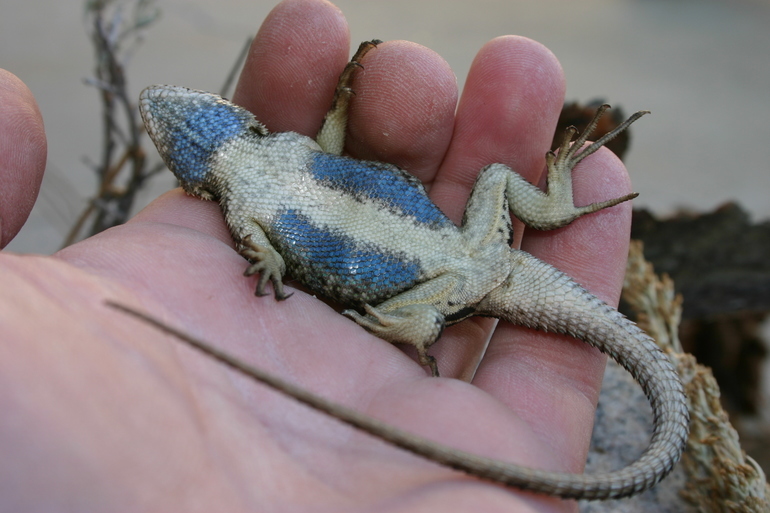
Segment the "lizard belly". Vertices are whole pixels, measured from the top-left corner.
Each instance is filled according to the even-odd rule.
[[[301,211],[291,209],[280,213],[276,218],[269,233],[270,240],[285,260],[289,273],[315,292],[350,306],[357,306],[365,303],[376,304],[424,280],[426,274],[419,258],[402,251],[390,249],[386,250],[372,242],[361,241],[332,222],[328,223],[318,223]]]
[[[244,226],[243,218],[251,219],[262,228],[273,246],[284,259],[290,274],[316,293],[350,306],[377,304],[434,276],[458,257],[442,252],[428,252],[427,248],[444,247],[461,248],[459,229],[428,199],[420,181],[394,166],[375,162],[364,162],[312,150],[310,145],[295,145],[298,134],[281,134],[292,145],[292,156],[281,166],[274,163],[264,171],[255,166],[250,173],[239,173],[239,182],[228,183],[227,203],[223,204],[230,227]],[[258,163],[265,160],[256,155],[248,159],[230,150],[223,152],[227,161]],[[249,176],[248,183],[244,183],[244,176]],[[241,238],[248,233],[236,233]]]

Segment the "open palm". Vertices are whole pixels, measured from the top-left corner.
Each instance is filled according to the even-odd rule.
[[[107,298],[138,308],[248,361],[325,396],[413,432],[476,453],[554,470],[581,472],[605,358],[582,342],[499,323],[476,373],[476,361],[495,326],[491,319],[471,319],[449,329],[432,349],[444,378],[430,378],[408,353],[370,335],[322,301],[299,290],[287,301],[253,297],[256,280],[240,276],[247,264],[235,251],[217,205],[188,197],[178,189],[161,196],[129,222],[48,257],[2,253],[0,260],[0,511],[154,511],[550,511],[574,509],[574,504],[504,489],[431,464],[368,437],[247,380],[151,328],[103,305]],[[492,161],[506,163],[534,182],[538,180],[563,100],[565,84],[557,61],[545,48],[525,38],[503,37],[484,45],[473,63],[458,107],[454,75],[440,56],[423,47],[402,41],[384,43],[365,57],[365,70],[356,76],[347,150],[352,156],[395,163],[424,180],[434,201],[457,223],[478,170]],[[287,0],[274,9],[258,33],[233,101],[253,111],[271,131],[293,130],[313,136],[327,108],[339,73],[349,57],[349,37],[342,13],[321,0]],[[630,207],[626,204],[591,215],[553,233],[525,233],[521,247],[565,271],[609,303],[616,303],[626,255]],[[42,127],[31,95],[13,75],[0,73],[0,174],[2,242],[7,243],[21,226],[31,206],[24,198],[37,188],[44,158]],[[626,194],[629,186],[622,164],[604,149],[580,165],[574,177],[577,205]],[[473,376],[471,384],[455,378]]]

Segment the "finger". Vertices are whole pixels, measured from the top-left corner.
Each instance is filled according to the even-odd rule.
[[[540,44],[522,37],[507,36],[493,39],[481,49],[472,63],[459,106],[450,148],[431,189],[431,197],[453,221],[460,222],[471,188],[480,170],[488,164],[499,162],[506,164],[535,183],[544,166],[544,155],[548,149],[563,101],[564,83],[561,67],[551,52]],[[472,375],[483,351],[493,324],[490,320],[476,317],[446,330],[440,343],[431,351],[440,361],[442,375],[458,377]],[[514,233],[520,237],[520,222]]]
[[[544,154],[549,148],[563,102],[565,85],[562,70],[554,55],[542,45],[526,38],[514,36],[503,36],[490,41],[478,53],[472,64],[458,108],[451,146],[431,192],[432,199],[456,222],[460,221],[471,188],[481,168],[492,163],[504,163],[535,184],[544,166]]]
[[[22,81],[7,71],[0,69],[0,200],[0,248],[4,247],[14,238],[25,222],[36,200],[46,163],[47,145],[42,118],[36,102],[31,92]]]
[[[316,0],[284,0],[273,9],[264,21],[253,42],[237,86],[233,101],[251,111],[272,132],[293,131],[310,136],[315,135],[331,102],[338,78],[349,58],[350,41],[347,24],[340,10],[329,3]]]
[[[457,98],[457,87],[455,77],[446,61],[430,49],[405,41],[390,41],[382,44],[366,55],[362,70],[357,74],[353,85],[356,95],[352,103],[347,149],[355,158],[393,163],[426,182],[432,181],[445,155],[451,139]]]
[[[452,131],[452,121],[457,98],[456,81],[449,67],[441,57],[428,49],[412,43],[396,41],[383,44],[367,54],[354,80],[353,88],[356,94],[351,107],[347,150],[357,158],[395,163],[423,179],[430,179],[444,156]],[[250,110],[273,131],[294,131],[314,137],[330,104],[339,75],[349,59],[350,45],[346,22],[339,11],[325,2],[291,0],[279,4],[266,19],[254,42],[234,100]]]
[[[501,322],[495,333],[475,383],[508,403],[534,426],[549,426],[541,432],[544,443],[556,453],[564,456],[565,470],[578,471],[583,467],[606,357],[586,344],[565,336],[549,335]],[[626,203],[578,219],[567,227],[549,232],[527,231],[522,248],[535,256],[556,266],[600,298],[616,306],[623,278],[629,236],[631,204]],[[579,165],[574,172],[575,203],[581,205],[625,194],[630,191],[628,176],[622,163],[608,151],[602,150]]]
[[[340,11],[329,3],[316,0],[286,0],[275,7],[265,20],[253,42],[233,99],[238,104],[251,111],[272,131],[292,130],[309,135],[315,134],[331,101],[338,76],[348,59],[349,38],[346,23]],[[180,190],[161,197],[137,215],[131,222],[163,222],[196,229],[231,245],[232,241],[219,208],[216,204],[184,197]]]

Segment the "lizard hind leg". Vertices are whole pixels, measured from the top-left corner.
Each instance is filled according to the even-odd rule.
[[[513,214],[528,226],[541,230],[549,230],[559,228],[568,224],[583,215],[613,206],[636,197],[638,193],[633,193],[617,198],[580,207],[574,206],[572,184],[572,169],[585,158],[592,154],[648,112],[638,111],[613,130],[583,149],[584,145],[596,127],[601,117],[610,106],[605,104],[600,107],[590,123],[573,143],[572,139],[577,132],[576,127],[568,127],[557,154],[551,151],[546,153],[547,173],[547,192],[543,192],[516,173],[509,173],[507,192]]]
[[[378,337],[395,344],[405,344],[414,346],[417,351],[420,365],[429,367],[434,378],[439,376],[436,360],[427,353],[428,349],[440,336],[447,322],[447,316],[456,315],[461,312],[453,311],[449,301],[457,290],[462,288],[462,280],[449,272],[425,281],[374,306],[364,305],[365,316],[354,310],[346,310],[342,313]]]
[[[367,53],[382,41],[376,40],[362,42],[354,55],[345,67],[339,78],[331,105],[316,136],[316,141],[324,152],[341,155],[344,147],[350,101],[355,94],[351,86],[356,69],[364,67],[359,63]]]
[[[428,348],[440,337],[445,325],[445,318],[434,306],[425,304],[410,304],[390,311],[365,304],[364,309],[367,315],[362,315],[354,310],[346,310],[341,312],[375,335],[387,341],[395,344],[402,343],[414,346],[417,351],[420,365],[429,367],[433,376],[438,378],[439,374],[436,359],[427,353]]]

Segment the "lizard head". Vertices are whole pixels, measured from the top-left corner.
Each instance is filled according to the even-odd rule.
[[[139,109],[147,131],[166,165],[174,174],[187,192],[206,199],[216,199],[216,194],[210,171],[210,162],[221,146],[235,137],[259,135],[268,135],[267,129],[248,111],[215,94],[176,86],[156,85],[147,88],[140,94]]]

